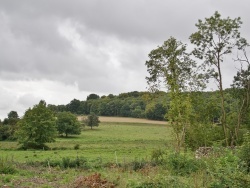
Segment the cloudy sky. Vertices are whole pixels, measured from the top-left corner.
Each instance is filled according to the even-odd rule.
[[[250,4],[249,0],[147,0],[24,0],[0,0],[0,119],[6,117],[8,112],[15,109],[21,117],[26,109],[38,103],[41,98],[52,104],[67,104],[73,99],[85,100],[87,95],[94,93],[101,95],[114,94],[132,91],[145,91],[147,86],[145,78],[147,74],[145,63],[150,51],[160,45],[171,36],[175,37],[188,45],[190,34],[196,31],[195,24],[198,20],[213,15],[216,10],[220,12],[223,17],[241,17],[243,22],[241,32],[243,36],[250,40],[250,10]],[[234,66],[223,67],[226,73],[225,82],[229,85],[232,78]]]

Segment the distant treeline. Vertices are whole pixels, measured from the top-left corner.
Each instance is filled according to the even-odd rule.
[[[156,93],[132,91],[134,92],[122,93],[116,96],[117,95],[110,94],[106,96],[100,96],[96,94],[91,94],[87,97],[86,101],[81,101],[77,99],[73,99],[69,104],[63,105],[57,105],[49,104],[48,107],[55,112],[59,112],[68,111],[75,114],[80,115],[87,115],[91,113],[95,113],[96,115],[103,116],[111,116],[128,117],[141,118],[145,118],[153,120],[165,120],[165,115],[168,109],[169,99],[167,93],[163,92],[154,92]]]
[[[132,91],[134,92],[123,93],[116,95],[110,94],[106,96],[100,96],[96,94],[90,94],[85,101],[81,101],[77,99],[73,99],[69,104],[63,105],[57,105],[49,104],[48,107],[55,112],[59,112],[68,111],[77,115],[87,115],[91,113],[95,113],[96,115],[103,116],[133,117],[136,118],[146,118],[152,120],[167,120],[166,114],[167,114],[169,108],[170,98],[168,93],[161,91],[152,93],[150,92],[144,92]],[[194,100],[205,100],[209,101],[209,99],[213,98],[214,104],[213,108],[214,114],[214,119],[219,118],[219,110],[219,94],[216,98],[212,93],[218,93],[215,91],[213,92],[206,92],[192,93]],[[230,89],[226,89],[226,97],[228,100],[232,100],[230,93]]]

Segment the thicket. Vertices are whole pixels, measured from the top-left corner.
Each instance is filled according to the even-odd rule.
[[[145,62],[149,76],[146,78],[151,90],[157,90],[163,86],[167,88],[170,100],[166,116],[172,127],[176,143],[175,147],[177,152],[180,152],[181,148],[189,147],[195,149],[201,146],[210,146],[216,144],[227,146],[241,145],[244,131],[249,128],[250,100],[250,63],[247,56],[247,48],[249,45],[246,39],[242,37],[239,30],[242,23],[241,18],[223,18],[217,11],[211,17],[200,20],[195,24],[197,31],[191,34],[189,38],[191,42],[194,46],[190,53],[187,50],[187,46],[173,37],[171,37],[160,46],[152,50],[149,54],[149,60]],[[225,90],[223,81],[224,71],[222,66],[224,59],[230,57],[233,61],[238,63],[236,76],[232,77],[233,81],[230,89]],[[207,88],[207,83],[212,81],[216,84],[218,91],[211,93],[213,94],[206,98],[203,91]],[[221,131],[217,131],[217,125],[221,127]],[[234,53],[238,56],[233,57]]]

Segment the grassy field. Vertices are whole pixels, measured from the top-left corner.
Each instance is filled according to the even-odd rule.
[[[7,185],[11,187],[74,187],[72,183],[81,175],[89,175],[95,173],[101,173],[103,177],[108,179],[116,183],[117,187],[126,187],[127,183],[131,180],[144,177],[144,174],[135,173],[130,170],[126,171],[124,169],[126,165],[137,161],[149,161],[153,150],[161,148],[171,147],[171,129],[165,122],[142,120],[144,119],[122,118],[100,117],[101,122],[100,125],[92,130],[88,127],[85,127],[81,134],[67,138],[57,138],[56,142],[48,144],[51,150],[17,150],[18,146],[16,142],[0,142],[0,155],[3,167],[4,162],[11,163],[18,169],[14,174],[4,175],[0,175],[0,185]],[[54,164],[67,160],[74,160],[79,158],[83,158],[88,161],[88,165],[92,167],[86,170],[82,170],[69,168],[63,169],[59,168],[59,165],[52,168]],[[118,166],[123,166],[123,168],[112,168],[113,165]],[[107,169],[102,167],[107,165]],[[119,175],[117,174],[119,170]]]
[[[116,122],[129,123],[137,123],[152,124],[156,124],[165,125],[168,123],[165,121],[159,121],[143,119],[138,118],[122,117],[112,117],[104,116],[100,116],[99,119],[102,122],[114,122],[118,123]],[[79,116],[78,119],[81,120],[85,118],[87,116]]]

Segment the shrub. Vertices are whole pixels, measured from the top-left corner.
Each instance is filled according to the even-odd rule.
[[[80,149],[80,145],[78,144],[77,143],[74,147],[75,151],[76,150]]]
[[[195,150],[200,147],[207,146],[205,147],[213,146],[215,141],[216,142],[217,142],[223,139],[223,133],[221,127],[217,126],[215,127],[208,124],[209,125],[203,124],[194,124],[188,128],[186,134],[185,138],[185,142],[189,149]]]
[[[166,155],[166,152],[161,149],[155,149],[157,150],[153,150],[151,154],[151,163],[154,165],[160,165],[164,164],[165,159]]]
[[[18,149],[25,150],[29,149],[42,150],[49,150],[50,149],[47,145],[43,144],[41,144],[33,142],[28,142],[24,144]]]
[[[202,160],[197,160],[192,158],[188,158],[186,155],[178,153],[172,153],[167,156],[167,166],[172,173],[176,175],[188,175],[192,173],[197,171],[203,167],[204,167],[204,164]]]
[[[243,144],[240,150],[239,155],[240,160],[244,163],[247,168],[247,171],[250,172],[250,132],[248,132],[244,135],[244,139]]]
[[[218,158],[213,158],[207,159],[206,164],[206,172],[210,179],[208,187],[214,188],[225,187],[249,187],[250,183],[250,178],[248,174],[246,174],[244,169],[240,167],[239,162],[240,162],[239,158],[232,153],[233,152],[228,150],[223,154],[225,155]]]

